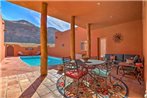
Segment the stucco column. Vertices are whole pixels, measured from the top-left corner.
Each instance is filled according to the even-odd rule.
[[[87,54],[90,59],[91,56],[91,27],[90,29],[91,25],[89,24],[87,24],[87,35],[88,45],[88,49]]]
[[[43,2],[42,4],[41,13],[41,25],[40,28],[41,26],[40,33],[41,31],[40,35],[41,47],[41,75],[47,75],[47,69],[48,65],[47,61],[48,57],[47,46],[47,3]]]
[[[71,45],[70,50],[70,55],[72,59],[75,59],[75,16],[72,16],[71,19],[71,28],[70,41],[70,47]]]
[[[143,3],[143,48],[144,62],[144,74],[145,88],[145,98],[147,98],[147,3],[145,0]]]

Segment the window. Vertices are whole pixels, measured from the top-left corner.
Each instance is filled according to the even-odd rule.
[[[87,41],[82,41],[80,45],[81,51],[87,51]]]

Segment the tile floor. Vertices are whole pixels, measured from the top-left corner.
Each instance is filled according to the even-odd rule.
[[[40,76],[40,73],[38,71],[30,72],[24,74],[14,75],[6,77],[1,77],[0,80],[0,98],[31,98],[62,98],[62,97],[59,93],[56,87],[56,83],[57,79],[62,75],[60,74],[55,74],[58,72],[55,70],[49,70],[48,73],[49,74],[45,77]]]

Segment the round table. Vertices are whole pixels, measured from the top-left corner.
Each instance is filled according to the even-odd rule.
[[[87,65],[100,65],[105,63],[105,61],[99,60],[90,59],[86,62],[84,63]]]

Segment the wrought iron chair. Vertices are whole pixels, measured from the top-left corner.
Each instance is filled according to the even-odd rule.
[[[78,60],[73,61],[73,62],[68,59],[68,60],[65,58],[63,58],[64,68],[64,74],[65,78],[64,85],[64,95],[66,95],[66,84],[68,84],[66,80],[67,77],[73,79],[73,82],[76,83],[77,86],[76,93],[77,98],[79,95],[78,96],[79,92],[79,87],[80,81],[81,83],[83,78],[88,72],[86,68],[85,68],[80,64],[78,64],[80,63],[76,61]]]
[[[108,84],[107,83],[109,80],[111,84],[111,71],[112,67],[111,66],[111,62],[106,62],[105,64],[96,66],[97,67],[90,72],[94,75],[96,85],[97,85],[96,89],[99,93],[99,89],[101,88],[104,89],[102,88],[107,89],[108,89]],[[101,92],[103,92],[102,90]]]
[[[121,62],[118,64],[120,69],[121,72],[122,70],[123,74],[122,76],[125,76],[127,74],[134,74],[135,77],[137,77],[136,70],[137,72],[137,69],[135,65],[137,63],[138,63],[139,58],[140,57],[136,56],[132,59],[133,58],[126,59],[126,62]]]
[[[120,61],[119,66],[118,69],[120,74],[121,72],[122,76],[121,78],[122,78],[126,75],[130,75],[133,74],[137,79],[137,67],[135,66],[136,60],[131,59],[127,59],[126,62],[121,62]]]

